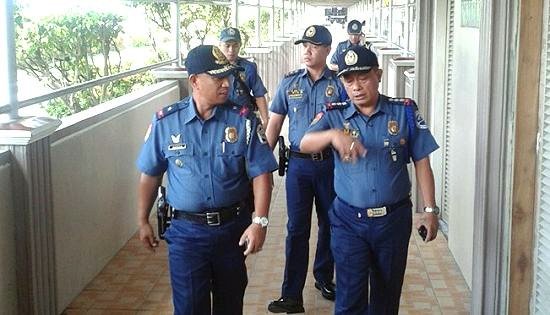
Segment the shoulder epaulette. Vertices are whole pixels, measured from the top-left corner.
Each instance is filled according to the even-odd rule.
[[[326,110],[328,111],[338,109],[343,109],[349,107],[349,103],[346,101],[342,102],[335,102],[327,103],[326,106]]]
[[[388,98],[388,102],[389,102],[394,105],[411,106],[416,109],[417,107],[415,101],[409,98]]]
[[[301,69],[297,69],[289,72],[284,75],[285,78],[290,77],[302,72],[305,69],[299,68]]]
[[[156,112],[156,116],[157,120],[163,119],[164,118],[176,112],[180,109],[187,107],[189,103],[188,101],[188,97],[186,97],[186,98],[178,102],[171,105],[169,105]]]

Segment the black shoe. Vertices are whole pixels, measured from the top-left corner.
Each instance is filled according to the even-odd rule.
[[[334,283],[330,282],[326,283],[322,282],[316,282],[314,287],[321,291],[322,296],[326,299],[331,301],[335,300],[336,291],[336,287]]]
[[[291,298],[282,297],[279,299],[271,302],[268,306],[268,310],[273,313],[285,313],[289,314],[298,313],[304,313],[305,311],[304,307],[302,302]]]

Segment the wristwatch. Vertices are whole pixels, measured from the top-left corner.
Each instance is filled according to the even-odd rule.
[[[267,227],[269,223],[269,221],[267,217],[263,216],[264,217],[257,216],[253,218],[252,222],[259,225],[263,228]]]
[[[436,215],[439,215],[440,213],[440,208],[437,206],[433,206],[435,207],[426,207],[424,208],[424,212],[428,213],[432,213]]]

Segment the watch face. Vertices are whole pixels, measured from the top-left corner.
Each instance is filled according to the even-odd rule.
[[[260,224],[264,227],[268,225],[268,221],[267,217],[261,217],[260,220]]]

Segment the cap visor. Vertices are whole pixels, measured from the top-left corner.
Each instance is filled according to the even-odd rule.
[[[226,36],[222,38],[219,40],[222,42],[234,41],[235,42],[240,42],[242,41],[238,38],[234,36]]]
[[[327,43],[316,42],[311,40],[305,39],[301,39],[294,42],[295,45],[303,43],[311,43],[315,45],[330,45],[330,43],[327,44]]]
[[[353,72],[368,72],[374,67],[370,66],[363,66],[361,67],[355,67],[347,68],[337,73],[338,78],[339,77],[345,74]]]
[[[206,71],[206,73],[212,76],[220,78],[229,76],[231,74],[238,71],[244,71],[244,68],[235,65],[229,64],[227,65],[226,65],[221,68],[214,70]]]

